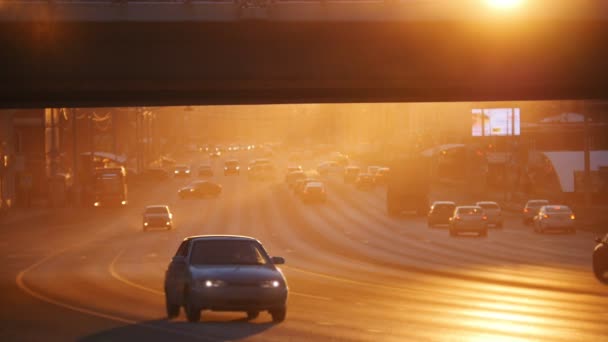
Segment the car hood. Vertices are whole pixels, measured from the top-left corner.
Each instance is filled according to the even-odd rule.
[[[212,265],[208,266],[191,266],[190,269],[193,279],[201,280],[205,279],[220,280],[228,282],[250,283],[268,280],[283,279],[282,275],[278,270],[263,266],[235,265],[223,266]]]

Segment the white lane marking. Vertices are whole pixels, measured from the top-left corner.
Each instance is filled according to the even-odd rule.
[[[327,301],[332,301],[332,298],[320,296],[313,295],[297,292],[293,291],[289,291],[289,295],[293,295],[307,298],[312,299]]]
[[[26,285],[24,279],[26,274],[52,259],[66,252],[71,249],[84,245],[94,240],[87,241],[65,248],[50,254],[34,263],[28,267],[19,272],[15,280],[17,286],[23,291],[29,295],[44,302],[73,311],[91,316],[131,325],[137,325],[149,329],[183,336],[198,339],[203,339],[200,335],[188,333],[184,331],[155,326],[148,323],[139,322],[131,319],[101,312],[95,310],[69,304],[50,297],[34,290]]]
[[[366,329],[366,331],[372,333],[376,333],[381,334],[379,333],[384,333],[384,331],[377,329]]]
[[[123,250],[117,254],[108,267],[108,270],[111,276],[117,280],[125,284],[141,290],[147,292],[157,295],[162,296],[164,295],[164,292],[148,287],[135,283],[125,278],[118,273],[117,273],[115,269],[115,265],[117,261],[122,255],[126,251]]]
[[[108,268],[109,272],[113,278],[125,284],[144,291],[160,296],[164,296],[164,292],[159,290],[142,285],[134,282],[128,279],[121,275],[116,271],[115,266],[118,260],[126,250],[122,250],[121,252],[117,254]],[[294,291],[290,291],[288,294],[312,299],[327,301],[331,301],[332,299],[328,297],[318,296]]]

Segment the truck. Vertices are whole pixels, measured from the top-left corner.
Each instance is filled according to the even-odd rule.
[[[425,215],[429,208],[429,197],[431,177],[430,161],[420,154],[412,154],[407,156],[396,159],[390,166],[390,170],[387,179],[386,205],[389,216],[397,216],[406,211],[414,212],[418,215]]]

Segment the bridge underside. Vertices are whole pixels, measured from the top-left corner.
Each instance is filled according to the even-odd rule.
[[[0,107],[131,105],[158,105],[272,103],[503,100],[608,98],[608,24],[604,21],[473,22],[469,21],[386,22],[286,22],[250,21],[215,23],[175,22],[2,22],[0,29]]]

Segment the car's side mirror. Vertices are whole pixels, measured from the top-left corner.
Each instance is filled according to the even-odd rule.
[[[272,256],[271,260],[273,264],[278,265],[285,264],[285,259],[282,257],[275,257],[277,256],[273,257]]]
[[[172,263],[177,264],[185,264],[186,262],[186,258],[183,256],[179,255],[172,257]]]

